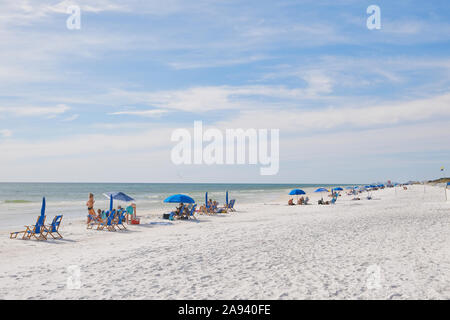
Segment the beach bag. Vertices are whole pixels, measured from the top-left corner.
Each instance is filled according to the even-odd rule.
[[[169,219],[171,214],[169,213],[164,213],[163,215],[163,219]]]

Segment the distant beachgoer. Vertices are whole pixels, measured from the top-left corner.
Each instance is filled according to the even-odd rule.
[[[293,199],[292,198],[288,201],[288,205],[295,205]]]
[[[94,203],[95,203],[94,196],[91,192],[89,195],[89,198],[86,204],[87,208],[88,208],[88,212],[91,216],[88,215],[88,218],[87,223],[88,223],[92,220],[91,217],[92,215],[93,217],[95,216]]]
[[[309,197],[306,196],[304,200],[304,204],[307,205],[309,200]]]
[[[298,205],[303,205],[304,201],[304,197],[303,196],[299,198],[297,202]]]
[[[97,211],[97,218],[101,220],[102,218],[102,211],[103,210],[99,209]]]

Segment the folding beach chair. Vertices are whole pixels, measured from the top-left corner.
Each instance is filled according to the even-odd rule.
[[[102,222],[102,220],[97,217],[90,214],[88,214],[88,216],[90,219],[89,223],[87,223],[87,229],[91,229],[95,226],[99,227],[99,226]]]
[[[212,214],[218,213],[218,208],[217,203],[215,204],[213,204],[210,208],[211,211],[209,212]]]
[[[59,216],[55,216],[51,224],[46,226],[45,225],[46,233],[46,237],[47,237],[49,233],[51,235],[53,239],[61,239],[63,238],[61,234],[59,233],[59,229],[63,215],[57,215]],[[54,235],[55,233],[56,235],[56,236]]]
[[[231,199],[228,205],[228,209],[231,211],[235,212],[236,210],[234,209],[235,199]]]
[[[195,210],[197,205],[195,204],[194,204],[191,209],[189,214],[189,218],[191,218],[198,219],[194,216]]]
[[[44,224],[45,224],[45,220],[46,216],[39,216],[34,226],[25,226],[26,229],[24,231],[14,232],[10,233],[10,239],[14,239],[17,238],[18,234],[24,233],[23,234],[22,239],[27,240],[25,239],[29,239],[32,237],[36,238],[38,240],[47,240],[46,236],[44,234],[46,231]]]
[[[97,230],[102,230],[105,228],[110,231],[116,231],[115,226],[114,218],[115,218],[117,213],[111,212],[108,216],[106,220],[107,221],[103,221],[98,225]]]
[[[123,223],[124,218],[125,220],[125,215],[127,211],[125,210],[119,210],[117,216],[117,220],[113,221],[115,222],[115,226],[120,230],[125,230],[126,228],[124,224]]]

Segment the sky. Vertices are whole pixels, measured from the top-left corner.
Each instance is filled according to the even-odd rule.
[[[80,0],[76,1],[0,0],[0,181],[35,182],[195,182],[276,183],[361,183],[436,179],[447,173],[450,167],[450,8],[448,1],[302,1],[204,0],[190,1],[172,0],[156,1]],[[194,121],[203,121],[204,128],[229,129],[279,129],[279,172],[275,175],[261,176],[259,165],[239,165],[173,164],[170,151],[176,146],[170,137],[178,127],[193,131]],[[369,30],[366,22],[370,15],[366,11],[369,5],[380,6],[382,28]],[[81,8],[80,29],[69,29],[67,8],[75,4]]]

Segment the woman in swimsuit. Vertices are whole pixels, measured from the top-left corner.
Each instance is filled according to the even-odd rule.
[[[91,216],[95,217],[95,210],[93,208],[95,202],[94,200],[94,196],[91,192],[89,195],[89,198],[86,204],[87,208],[88,208],[88,212]],[[91,218],[88,214],[88,218],[87,222],[88,224],[91,220]]]

